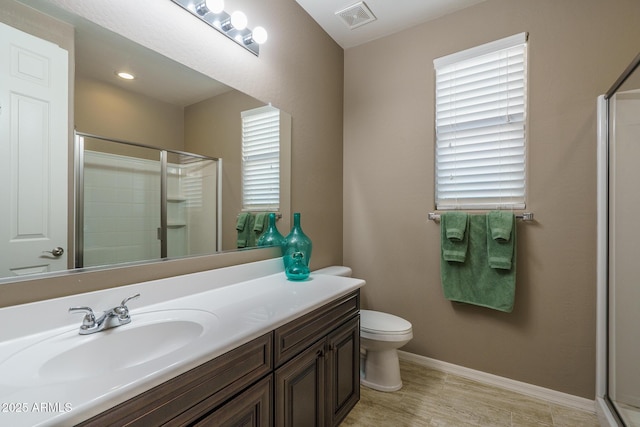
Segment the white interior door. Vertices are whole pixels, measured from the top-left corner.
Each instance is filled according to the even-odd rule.
[[[3,202],[0,208],[0,277],[22,275],[67,269],[67,172],[69,136],[68,129],[68,52],[56,45],[0,23],[0,183],[0,198]],[[62,255],[56,248],[63,249]]]

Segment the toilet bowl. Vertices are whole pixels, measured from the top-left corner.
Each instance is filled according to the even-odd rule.
[[[360,314],[361,384],[376,390],[389,392],[399,390],[402,386],[397,349],[408,343],[413,337],[411,323],[404,319],[391,314],[369,310],[360,310]],[[351,277],[351,269],[343,266],[332,266],[315,271],[315,273]]]
[[[400,389],[402,385],[397,349],[408,343],[413,337],[411,323],[400,317],[386,313],[368,310],[361,310],[360,343],[361,349],[365,349],[364,360],[364,366],[361,370],[361,383],[367,387],[381,391],[395,391]]]

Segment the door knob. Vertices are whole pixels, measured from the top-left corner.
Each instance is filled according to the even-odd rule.
[[[50,251],[43,251],[43,253],[49,253],[53,255],[55,257],[59,257],[63,255],[64,253],[64,249],[61,247],[57,247]]]

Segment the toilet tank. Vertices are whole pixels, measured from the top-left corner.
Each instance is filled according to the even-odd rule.
[[[314,271],[314,273],[319,274],[332,275],[336,276],[351,277],[352,275],[352,271],[349,267],[343,266],[331,266],[323,268]]]

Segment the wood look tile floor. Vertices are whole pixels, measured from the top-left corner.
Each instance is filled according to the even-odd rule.
[[[458,427],[474,426],[493,427],[531,427],[535,426],[556,427],[600,427],[596,414],[555,404],[550,402],[440,371],[431,369],[406,361],[401,361],[402,389],[392,393],[380,392],[361,386],[361,400],[342,423],[340,427],[370,427],[374,426],[395,427],[419,426]]]

